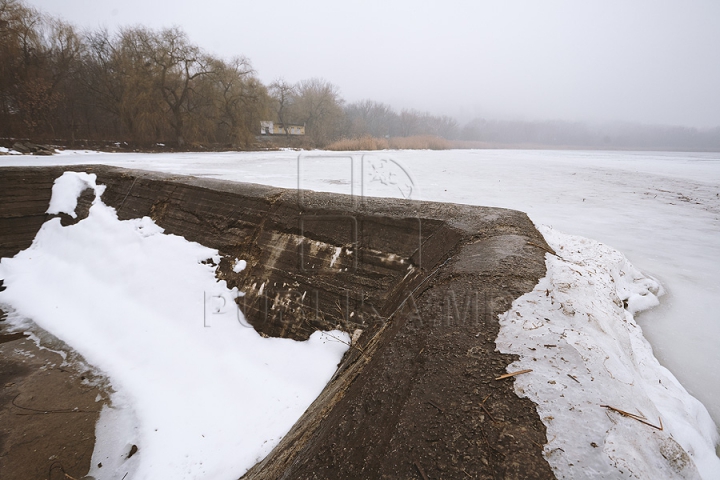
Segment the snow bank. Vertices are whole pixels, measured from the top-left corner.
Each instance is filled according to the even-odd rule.
[[[22,155],[21,153],[15,150],[0,146],[0,154],[15,155]]]
[[[216,264],[222,261],[217,251],[169,234],[148,218],[119,221],[114,210],[101,202],[103,187],[95,184],[95,175],[67,172],[55,181],[49,212],[75,214],[76,198],[84,188],[93,188],[96,196],[87,218],[64,228],[57,217],[43,224],[31,247],[14,257],[0,260],[0,275],[8,288],[0,294],[0,303],[13,312],[8,320],[20,328],[32,328],[31,320],[71,346],[109,377],[113,388],[112,405],[103,411],[97,429],[97,442],[90,473],[99,479],[129,478],[135,479],[238,478],[276,445],[329,381],[348,346],[318,331],[306,342],[262,337],[246,324],[233,299],[241,294],[215,279]],[[333,331],[332,336],[349,340],[345,334]],[[138,446],[137,453],[128,458],[132,445]]]
[[[77,218],[75,211],[77,204],[78,198],[83,191],[87,189],[92,189],[96,195],[93,203],[97,203],[106,187],[96,185],[96,175],[82,172],[65,172],[62,176],[56,179],[53,185],[51,201],[46,213],[51,214],[65,213],[69,215],[73,218]]]
[[[670,372],[659,364],[633,317],[635,313],[658,304],[662,289],[659,283],[635,269],[621,253],[593,240],[563,234],[542,226],[541,231],[557,255],[546,255],[547,274],[532,291],[513,302],[512,309],[500,316],[501,330],[496,342],[499,351],[520,355],[520,360],[508,366],[508,372],[530,368],[533,372],[515,377],[515,392],[534,401],[547,430],[548,442],[543,451],[558,478],[720,478],[720,462],[714,450],[719,438],[715,426],[704,406],[684,389]],[[647,424],[602,406],[607,405],[640,416]]]
[[[61,156],[67,156],[90,155],[106,155],[110,153],[105,152],[94,150],[86,150],[88,149],[82,150],[66,149],[60,150],[56,149],[55,154]]]

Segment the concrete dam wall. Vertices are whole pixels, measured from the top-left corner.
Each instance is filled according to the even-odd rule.
[[[41,225],[52,216],[46,213],[54,180],[67,170],[97,173],[99,183],[107,186],[102,200],[117,210],[120,220],[148,216],[167,232],[219,250],[222,257],[217,276],[246,294],[237,301],[248,322],[262,335],[305,340],[316,330],[342,329],[354,338],[333,379],[277,447],[243,478],[554,478],[541,452],[547,436],[533,403],[514,394],[512,380],[496,381],[515,357],[494,351],[499,326],[496,315],[507,310],[514,299],[531,290],[545,273],[544,253],[551,250],[524,213],[505,209],[346,196],[90,165],[86,166],[0,169],[0,256],[9,257],[29,246]],[[19,423],[5,422],[16,413],[11,391],[0,397],[0,449],[12,465],[30,461],[34,452],[17,447]],[[40,367],[27,366],[13,351],[33,348],[26,338],[3,339],[2,380],[17,389],[36,376]],[[94,424],[90,415],[81,427],[89,439],[65,463],[87,472]],[[62,443],[67,435],[51,436],[56,426],[37,424],[28,434],[49,443]],[[85,216],[93,198],[88,191],[79,198],[78,218]],[[247,260],[247,268],[236,274],[232,267],[234,258]],[[32,386],[38,393],[52,387],[51,381]],[[36,453],[45,472],[53,465]],[[78,221],[63,214],[63,222]],[[70,381],[64,391],[78,387]]]

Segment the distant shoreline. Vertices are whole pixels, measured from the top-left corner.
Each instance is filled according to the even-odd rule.
[[[0,156],[21,154],[38,155],[51,155],[56,150],[90,150],[111,153],[158,153],[223,152],[231,151],[244,152],[254,152],[275,151],[290,149],[301,151],[308,150],[348,151],[447,150],[531,150],[592,151],[677,152],[720,153],[720,149],[705,149],[699,148],[689,149],[657,145],[646,147],[636,146],[558,145],[535,143],[510,143],[457,140],[447,140],[439,137],[417,136],[415,137],[398,137],[387,140],[374,138],[346,139],[335,142],[323,148],[310,148],[292,139],[286,144],[280,139],[256,144],[249,148],[243,148],[227,144],[189,145],[178,147],[168,143],[138,144],[123,141],[71,140],[56,139],[6,138],[0,139]],[[19,148],[19,144],[24,145],[24,149]]]

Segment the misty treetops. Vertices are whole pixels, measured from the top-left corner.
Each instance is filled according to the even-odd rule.
[[[273,122],[277,125],[303,127],[303,136],[275,135],[269,146],[289,145],[308,148],[319,147],[341,150],[396,148],[560,147],[643,148],[686,150],[720,150],[720,127],[701,131],[693,128],[618,123],[593,125],[565,121],[471,120],[460,129],[455,119],[412,110],[394,111],[389,105],[369,100],[347,104],[335,85],[318,77],[293,83],[279,79],[266,86],[259,80],[248,59],[240,56],[226,61],[198,48],[179,27],[156,30],[143,27],[128,27],[113,32],[103,29],[86,32],[26,5],[22,0],[0,0],[0,137],[42,140],[124,142],[141,147],[161,143],[183,148],[227,147],[256,149],[261,138],[261,122]]]
[[[247,148],[256,141],[261,121],[305,125],[304,146],[323,146],[339,138],[369,135],[380,137],[427,134],[450,136],[457,128],[454,120],[411,111],[396,114],[389,106],[369,101],[346,105],[335,85],[317,78],[291,84],[281,80],[265,86],[257,77],[248,59],[241,57],[225,60],[216,57],[193,44],[182,30],[176,27],[157,31],[142,27],[124,28],[114,33],[104,29],[80,32],[73,25],[47,15],[17,0],[0,0],[0,135],[4,137],[25,137],[74,140],[78,139],[127,141],[141,146],[162,142],[180,147],[211,144]]]

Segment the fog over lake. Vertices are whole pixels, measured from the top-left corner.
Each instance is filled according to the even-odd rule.
[[[28,3],[82,27],[91,28],[141,24],[153,28],[180,26],[197,45],[224,58],[242,54],[250,59],[260,79],[268,84],[280,76],[291,82],[319,76],[337,85],[348,103],[368,98],[392,105],[395,109],[412,108],[455,117],[462,123],[477,117],[504,120],[556,120],[595,122],[615,121],[688,126],[702,128],[720,126],[720,3],[715,1],[645,1],[447,2],[441,6],[432,2],[366,2],[350,5],[327,1],[297,2],[175,1],[109,0],[101,2],[78,0],[32,0]]]

